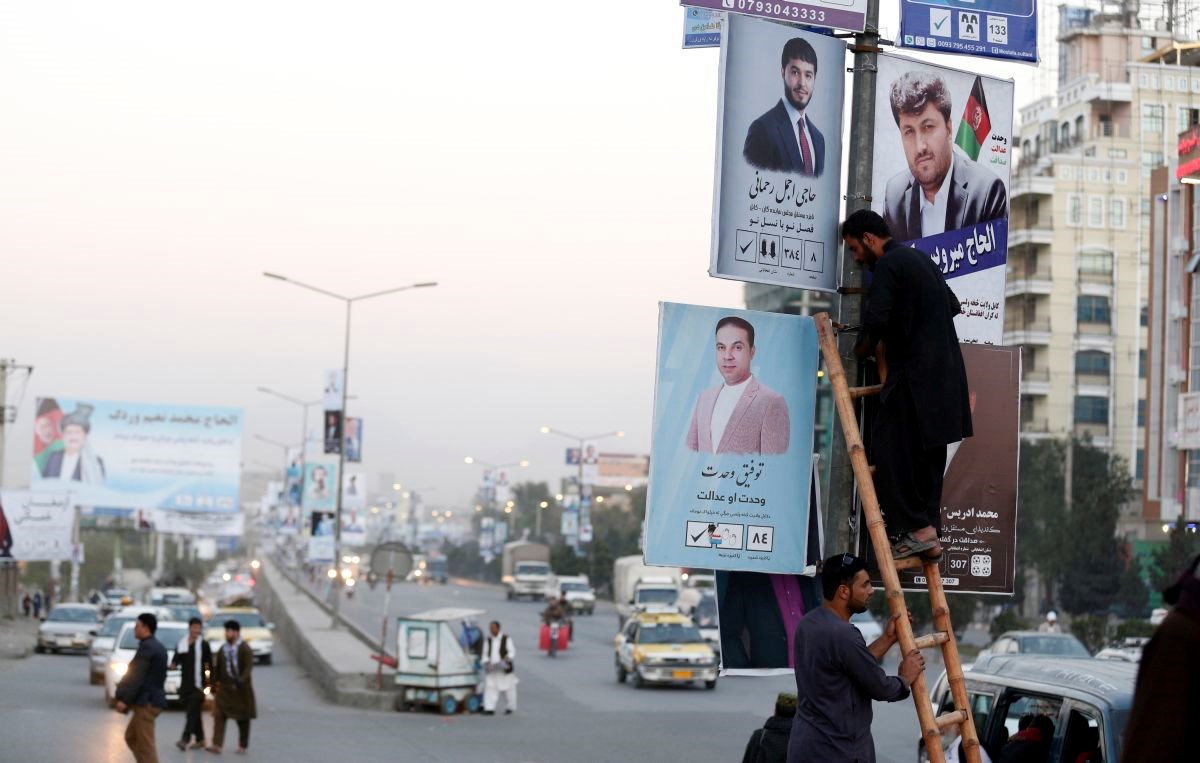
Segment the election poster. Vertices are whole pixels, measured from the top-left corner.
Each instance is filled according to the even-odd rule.
[[[342,411],[343,403],[343,390],[345,382],[345,375],[343,369],[332,369],[326,371],[324,375],[324,385],[322,398],[324,411]]]
[[[948,447],[942,494],[940,539],[944,550],[938,567],[946,593],[1013,594],[1015,590],[1021,358],[1020,347],[994,347],[962,345],[974,436]],[[908,590],[926,591],[925,577],[921,569],[899,571],[901,586]],[[865,530],[860,536],[860,554],[871,561],[874,576],[874,562]]]
[[[336,514],[332,511],[312,511],[310,517],[310,536],[308,546],[308,562],[333,562],[335,555],[335,530]]]
[[[159,509],[154,510],[152,515],[154,528],[157,532],[178,535],[224,537],[243,535],[245,523],[243,513],[182,511],[171,509]]]
[[[865,27],[868,0],[756,0],[681,0],[681,5],[725,11],[730,18],[742,15],[791,23],[861,32]]]
[[[725,26],[720,62],[717,142],[710,276],[829,292],[837,288],[838,227],[841,204],[841,153],[845,44],[838,39],[732,13]]]
[[[684,7],[684,14],[683,48],[688,49],[720,46],[722,27],[726,17],[726,12],[702,8]]]
[[[344,443],[343,429],[344,419],[342,411],[326,410],[324,414],[324,423],[323,427],[324,439],[324,454],[341,454]]]
[[[873,209],[883,216],[895,241],[913,246],[931,256],[962,305],[962,313],[954,319],[960,342],[998,345],[1002,343],[1008,237],[1009,191],[1014,86],[1012,80],[1002,80],[883,53],[878,58],[878,82],[875,117],[875,144],[872,185]]]
[[[1037,45],[1037,0],[900,0],[901,19],[899,45],[924,51],[1012,60],[1036,64],[1039,60]]]
[[[359,417],[345,417],[344,422],[344,432],[343,455],[346,462],[359,463],[362,459],[362,447],[363,419]]]
[[[359,548],[367,545],[367,536],[364,513],[356,509],[347,510],[344,506],[342,514],[342,542],[344,546]]]
[[[37,492],[70,493],[74,504],[129,509],[169,508],[181,510],[234,512],[238,510],[241,463],[242,411],[236,408],[104,401],[87,398],[38,398],[35,418],[31,486]]]
[[[364,511],[367,507],[367,476],[365,472],[345,472],[343,484],[342,507],[352,509]]]
[[[805,567],[818,354],[815,325],[809,317],[667,303],[660,304],[659,339],[645,542],[646,564],[760,572],[801,573]]]
[[[75,516],[74,505],[68,493],[44,493],[25,490],[0,490],[0,559],[23,561],[61,561],[71,559]]]
[[[313,458],[304,463],[304,475],[303,507],[307,510],[332,510],[336,506],[338,470],[338,463],[336,459],[319,459]]]

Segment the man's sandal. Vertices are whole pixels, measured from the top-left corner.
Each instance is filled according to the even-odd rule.
[[[896,561],[916,555],[921,555],[926,561],[935,561],[941,558],[942,551],[940,541],[936,537],[929,540],[921,540],[917,538],[910,532],[905,532],[891,545],[892,559]]]

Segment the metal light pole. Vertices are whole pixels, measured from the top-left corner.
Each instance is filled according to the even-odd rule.
[[[343,302],[346,310],[342,374],[341,410],[344,418],[347,400],[351,318],[352,305],[356,302],[418,288],[437,287],[437,282],[421,282],[351,297],[344,296],[312,285],[294,280],[279,274],[264,272],[264,277],[286,282],[296,286]],[[341,549],[343,494],[345,454],[344,443],[338,453],[337,494],[335,513],[334,558],[334,570],[341,570]],[[344,583],[340,574],[334,578],[332,628],[337,629],[341,596],[340,590]]]
[[[579,458],[577,478],[580,501],[579,511],[582,517],[584,494],[584,452],[585,442],[594,441],[611,437],[623,438],[626,433],[622,430],[613,431],[585,437],[581,437],[549,426],[541,426],[540,433],[549,435],[553,434],[577,442],[579,450]],[[594,541],[594,535],[593,540],[587,543],[589,576],[594,577],[592,549]],[[578,539],[574,550],[578,553]]]

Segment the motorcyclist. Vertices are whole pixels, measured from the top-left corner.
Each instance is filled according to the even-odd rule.
[[[542,613],[543,622],[548,625],[558,621],[565,621],[564,609],[559,599],[552,598]]]
[[[560,592],[560,597],[558,601],[561,610],[563,614],[563,618],[568,630],[568,637],[569,641],[573,641],[573,626],[572,609],[565,592]]]

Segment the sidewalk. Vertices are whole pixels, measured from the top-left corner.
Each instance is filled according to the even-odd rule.
[[[21,659],[30,655],[36,645],[39,621],[31,618],[27,618],[22,616],[12,620],[0,618],[0,659]]]

